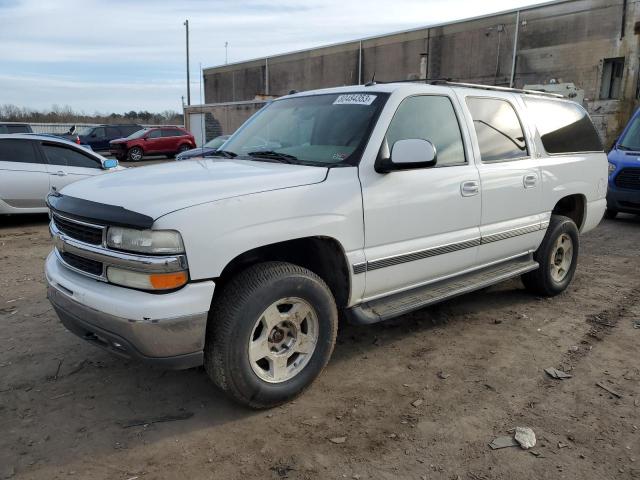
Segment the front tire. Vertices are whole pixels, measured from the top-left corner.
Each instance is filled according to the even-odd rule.
[[[579,234],[577,226],[570,218],[559,215],[552,215],[546,234],[540,246],[534,254],[534,259],[540,264],[539,268],[522,276],[522,280],[526,289],[538,295],[550,297],[562,293],[572,281],[576,268],[579,249]]]
[[[240,273],[224,286],[211,311],[207,333],[204,364],[208,375],[223,391],[237,401],[252,408],[267,408],[276,406],[294,398],[307,388],[319,375],[327,364],[335,344],[338,322],[337,307],[331,291],[322,279],[312,272],[299,266],[282,262],[269,262],[255,265]]]
[[[128,160],[134,162],[142,160],[144,154],[143,150],[139,147],[132,147],[132,148],[128,150],[127,156]]]

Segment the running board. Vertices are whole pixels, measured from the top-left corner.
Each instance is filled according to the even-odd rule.
[[[514,259],[420,287],[364,303],[347,310],[350,322],[356,324],[363,325],[375,323],[408,313],[447,299],[489,286],[536,269],[540,266],[529,254]]]

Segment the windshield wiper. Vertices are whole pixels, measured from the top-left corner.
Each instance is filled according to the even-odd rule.
[[[222,150],[216,150],[203,156],[206,156],[204,157],[217,156],[228,158],[232,158],[237,157],[237,154],[234,152]]]
[[[286,163],[295,163],[299,160],[296,156],[271,150],[266,150],[262,151],[258,151],[250,152],[246,155],[253,157],[257,157],[279,161]]]

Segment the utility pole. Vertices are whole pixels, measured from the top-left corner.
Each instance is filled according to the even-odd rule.
[[[228,62],[228,41],[225,41],[225,66]]]
[[[189,21],[185,20],[184,24],[186,28],[186,59],[187,93],[187,106],[191,105],[190,104],[190,83],[189,60]]]

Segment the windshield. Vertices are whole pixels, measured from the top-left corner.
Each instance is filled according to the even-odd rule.
[[[626,150],[640,151],[640,115],[636,115],[632,120],[626,131],[621,138],[618,144],[618,148]]]
[[[236,155],[241,158],[250,157],[258,160],[275,161],[316,165],[357,164],[381,109],[389,95],[385,93],[369,93],[327,94],[296,97],[273,101],[259,112],[238,131],[224,146],[224,151],[231,155]]]
[[[145,129],[141,129],[143,130],[139,130],[127,137],[125,138],[130,139],[135,139],[143,137],[147,132],[149,130]]]
[[[213,139],[207,142],[203,145],[203,147],[216,149],[220,147],[229,137],[230,136],[225,135],[224,136],[220,136]]]

